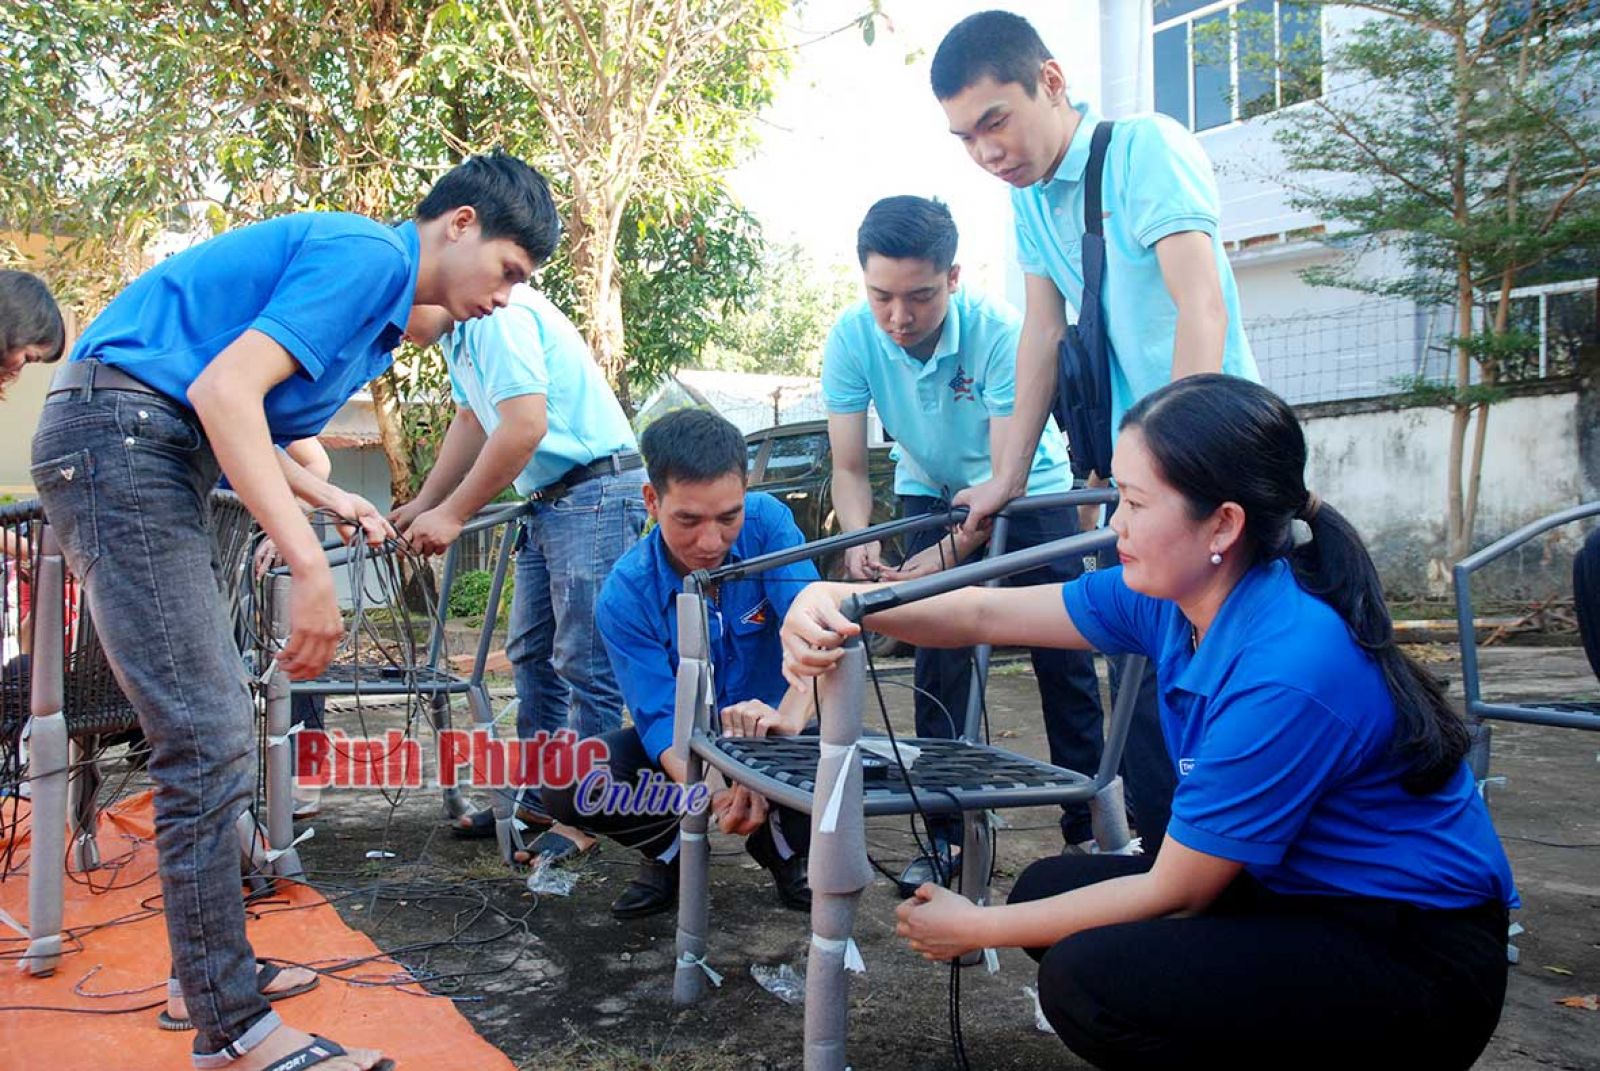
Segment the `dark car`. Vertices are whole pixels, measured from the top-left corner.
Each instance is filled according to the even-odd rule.
[[[746,436],[750,489],[774,495],[789,508],[808,542],[839,533],[840,528],[832,497],[832,461],[826,421],[816,420],[763,429]],[[897,517],[897,500],[893,489],[894,463],[888,446],[869,446],[868,475],[873,497],[871,523],[880,523]],[[844,577],[844,555],[840,553],[827,556],[817,563],[822,576],[836,580]],[[902,652],[906,647],[886,637],[870,635],[874,656],[882,656]],[[898,541],[891,541],[882,550],[884,560],[897,563],[901,557]]]

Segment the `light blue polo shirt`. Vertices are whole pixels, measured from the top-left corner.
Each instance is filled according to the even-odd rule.
[[[487,317],[458,323],[442,341],[456,405],[472,410],[488,435],[500,424],[497,406],[511,397],[538,394],[546,397],[547,431],[526,467],[513,484],[525,496],[552,484],[572,468],[618,453],[637,451],[637,440],[622,408],[580,333],[565,315],[541,293],[524,283],[513,288],[508,305]]]
[[[1196,230],[1210,236],[1228,317],[1222,372],[1259,382],[1260,375],[1245,335],[1235,280],[1220,238],[1220,199],[1210,161],[1193,135],[1170,117],[1160,114],[1144,114],[1116,120],[1107,150],[1102,193],[1107,256],[1101,299],[1115,356],[1112,365],[1112,426],[1114,436],[1124,414],[1136,401],[1171,381],[1177,312],[1164,281],[1154,247],[1163,237]],[[1082,118],[1057,171],[1046,181],[1011,192],[1020,267],[1024,273],[1051,279],[1075,315],[1082,303],[1083,277],[1081,249],[1084,213],[1084,180],[1093,132],[1101,117],[1085,104],[1075,105]]]
[[[1010,416],[1015,398],[1015,365],[1020,319],[1012,307],[961,288],[952,296],[936,350],[925,363],[911,356],[877,325],[866,300],[846,310],[831,331],[824,350],[821,375],[824,401],[830,414],[861,413],[874,403],[887,433],[895,439],[895,493],[945,498],[991,477],[990,418]],[[1071,490],[1071,478],[1062,437],[1050,417],[1041,436],[1029,477],[1027,492],[1034,494]]]
[[[656,527],[617,560],[596,601],[595,617],[636,731],[653,761],[672,744],[678,656],[676,597],[684,587]],[[789,688],[782,674],[780,628],[793,600],[807,584],[819,579],[815,565],[807,559],[748,577],[721,582],[716,598],[708,606],[708,628],[718,708],[756,698],[776,708]],[[748,492],[743,526],[724,563],[748,559],[799,545],[805,541],[787,507],[766,493]]]
[[[1301,588],[1286,561],[1279,559],[1253,567],[1230,592],[1196,653],[1191,650],[1190,624],[1176,604],[1135,593],[1123,583],[1121,566],[1091,573],[1063,587],[1064,605],[1074,625],[1093,646],[1108,653],[1141,652],[1155,662],[1163,733],[1179,776],[1167,835],[1191,849],[1242,863],[1252,876],[1275,893],[1377,897],[1448,910],[1493,901],[1519,906],[1510,866],[1464,761],[1441,790],[1426,796],[1411,795],[1400,785],[1404,765],[1391,750],[1396,713],[1381,670],[1331,606]]]
[[[351,396],[389,367],[411,311],[419,258],[416,226],[408,222],[392,228],[353,213],[309,212],[287,215],[230,231],[161,261],[135,280],[92,322],[74,347],[71,360],[93,359],[117,367],[186,407],[188,388],[212,359],[250,328],[275,339],[295,360],[300,370],[266,394],[263,405],[273,440],[280,444],[315,435]]]

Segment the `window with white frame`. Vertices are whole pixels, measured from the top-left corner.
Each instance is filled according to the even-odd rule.
[[[1155,107],[1198,133],[1319,96],[1322,90],[1321,5],[1285,0],[1154,0],[1153,49]]]
[[[1513,289],[1510,293],[1507,312],[1507,329],[1524,334],[1538,341],[1521,354],[1501,359],[1498,377],[1500,382],[1517,382],[1572,375],[1577,373],[1580,351],[1600,345],[1600,280],[1589,278]],[[1499,301],[1491,300],[1484,305],[1484,317],[1491,320],[1496,313]]]

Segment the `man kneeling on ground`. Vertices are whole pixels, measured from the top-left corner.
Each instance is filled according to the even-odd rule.
[[[601,736],[607,746],[610,782],[632,786],[662,774],[681,786],[686,780],[686,762],[672,753],[678,648],[676,602],[686,574],[798,545],[804,541],[787,508],[769,495],[746,491],[746,444],[735,426],[710,411],[675,410],[651,424],[639,440],[650,480],[644,487],[645,504],[656,526],[615,564],[596,605],[596,618],[634,724]],[[723,733],[750,736],[799,734],[812,716],[809,693],[790,688],[781,673],[780,625],[795,595],[819,575],[809,561],[714,586],[707,591],[710,645]],[[642,853],[640,872],[611,906],[615,918],[637,918],[672,910],[678,897],[678,815],[590,813],[577,788],[545,788],[544,803],[557,820],[612,839]],[[810,909],[806,864],[810,822],[806,815],[775,805],[741,785],[714,792],[710,809],[722,831],[746,836],[746,851],[772,874],[781,902],[792,910]]]

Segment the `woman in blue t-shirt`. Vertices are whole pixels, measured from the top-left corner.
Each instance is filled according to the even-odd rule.
[[[898,932],[929,959],[944,960],[981,947],[1021,947],[1040,961],[1040,998],[1046,1015],[1067,1046],[1099,1067],[1399,1065],[1465,1069],[1478,1057],[1497,1023],[1505,991],[1507,909],[1518,905],[1509,866],[1464,761],[1468,733],[1436,681],[1397,648],[1374,565],[1350,523],[1305,488],[1306,441],[1290,408],[1269,390],[1236,378],[1206,374],[1179,380],[1144,398],[1124,418],[1112,466],[1122,499],[1111,521],[1121,565],[1060,587],[965,589],[868,618],[867,627],[922,645],[1020,644],[1142,652],[1156,663],[1163,728],[1179,777],[1167,840],[1157,856],[1058,856],[1030,865],[1003,906],[982,907],[931,883],[900,907]],[[827,671],[856,627],[837,611],[854,586],[817,584],[796,600],[784,625],[786,672],[795,678]]]

